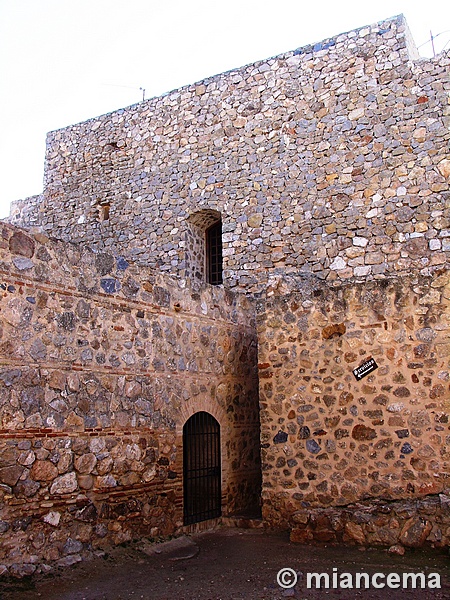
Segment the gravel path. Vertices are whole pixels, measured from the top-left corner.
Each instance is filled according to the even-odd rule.
[[[325,546],[306,546],[290,543],[286,533],[251,530],[226,529],[198,534],[155,546],[144,542],[137,542],[124,547],[116,548],[94,560],[25,581],[13,580],[0,583],[0,599],[5,600],[153,600],[279,600],[290,597],[305,600],[329,598],[340,600],[355,599],[406,600],[448,600],[450,596],[449,557],[448,552],[410,550],[403,556],[390,556],[383,550]],[[388,587],[363,589],[306,589],[306,573],[319,572],[328,573],[332,587],[333,567],[340,578],[343,573],[367,572],[371,577],[375,572],[383,575],[379,583],[387,582],[387,574],[396,573],[401,577],[403,572],[424,572],[427,580],[430,572],[440,573],[442,589],[392,589]],[[290,567],[298,575],[298,583],[294,588],[284,589],[277,584],[276,578],[279,569]]]

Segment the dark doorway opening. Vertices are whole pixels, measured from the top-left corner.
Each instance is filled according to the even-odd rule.
[[[220,425],[214,417],[206,412],[197,412],[185,424],[183,430],[183,470],[184,492],[184,524],[188,525],[221,516],[221,467],[220,444]]]

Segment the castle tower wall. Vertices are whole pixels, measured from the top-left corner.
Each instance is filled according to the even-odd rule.
[[[432,60],[417,59],[404,18],[398,17],[225,73],[147,101],[49,134],[47,142],[45,188],[36,219],[42,230],[61,239],[83,243],[95,249],[119,253],[142,265],[182,274],[191,270],[185,259],[194,251],[190,248],[189,222],[194,212],[204,210],[221,212],[223,235],[224,284],[248,291],[259,291],[270,274],[309,272],[330,282],[401,275],[420,268],[425,275],[446,264],[450,247],[449,196],[449,56],[445,53]]]
[[[197,411],[209,412],[224,430],[224,515],[255,505],[260,488],[259,443],[262,449],[263,515],[268,525],[292,528],[292,539],[419,546],[425,542],[449,544],[449,346],[448,341],[450,222],[450,60],[447,52],[431,60],[419,59],[402,16],[216,76],[156,98],[48,134],[43,196],[15,204],[13,220],[41,231],[32,235],[4,224],[0,249],[3,292],[2,376],[0,492],[4,501],[3,527],[13,540],[5,555],[12,564],[17,544],[31,561],[34,554],[27,531],[43,540],[56,539],[50,556],[63,561],[67,538],[100,545],[102,536],[117,542],[153,529],[164,534],[175,532],[181,523],[180,441],[184,423]],[[207,230],[222,228],[223,286],[208,286]],[[260,441],[258,417],[257,343],[259,366]],[[81,527],[86,513],[94,517]]]

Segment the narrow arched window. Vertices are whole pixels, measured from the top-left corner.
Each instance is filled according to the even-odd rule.
[[[187,220],[185,249],[185,270],[186,276],[194,282],[207,283],[214,285],[219,285],[223,283],[223,271],[222,232],[222,221],[220,212],[212,209],[207,208],[195,212],[190,215]]]
[[[213,285],[219,285],[223,283],[222,266],[222,224],[220,219],[219,221],[210,227],[206,232],[206,251],[207,273],[208,282]]]

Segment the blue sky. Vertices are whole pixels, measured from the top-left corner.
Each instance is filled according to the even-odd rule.
[[[10,201],[42,192],[45,137],[47,132],[141,101],[143,87],[148,98],[219,73],[403,13],[423,56],[431,56],[430,29],[436,38],[435,45],[438,52],[446,45],[450,47],[450,3],[443,0],[378,0],[374,2],[323,0],[319,2],[306,2],[302,0],[279,0],[272,2],[249,0],[191,0],[0,0],[0,58],[2,134],[0,145],[1,184],[0,193],[0,218],[8,215]]]

